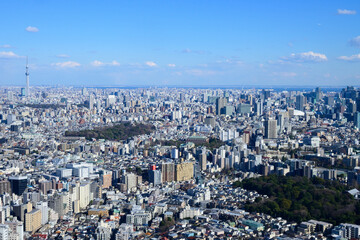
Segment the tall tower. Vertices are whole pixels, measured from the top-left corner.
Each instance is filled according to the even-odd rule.
[[[28,61],[28,57],[26,60],[26,73],[25,71],[26,79],[26,83],[25,94],[27,98],[30,94],[29,87],[29,76]]]
[[[221,109],[226,106],[227,102],[226,98],[220,97],[219,96],[216,100],[216,115],[220,115],[222,110]]]
[[[269,119],[265,121],[265,138],[268,139],[276,139],[277,137],[277,121],[272,119]]]

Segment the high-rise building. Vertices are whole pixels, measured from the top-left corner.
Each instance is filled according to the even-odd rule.
[[[92,199],[91,198],[90,187],[90,183],[88,182],[84,182],[80,184],[79,189],[79,203],[80,209],[82,209],[86,208]]]
[[[21,98],[22,97],[26,96],[26,92],[25,88],[21,88],[20,93]]]
[[[171,151],[171,158],[174,159],[178,159],[179,156],[179,152],[177,148],[172,148]]]
[[[251,113],[251,105],[249,104],[240,103],[237,108],[236,111],[238,113],[246,114],[247,113]]]
[[[175,180],[175,164],[172,162],[165,162],[167,163],[162,163],[161,167],[162,173],[162,182],[171,182]]]
[[[226,98],[222,97],[218,97],[217,99],[216,97],[216,115],[220,115],[221,113],[221,109],[226,106],[227,101]]]
[[[235,111],[235,110],[234,106],[224,106],[221,110],[221,114],[227,115],[228,116],[232,115]]]
[[[8,240],[9,238],[9,226],[4,224],[0,224],[0,239],[3,240]]]
[[[11,187],[12,193],[14,193],[19,196],[21,196],[23,194],[27,187],[27,177],[25,176],[12,176],[7,180],[9,180]]]
[[[8,239],[20,240],[24,239],[24,235],[23,230],[24,232],[24,227],[23,222],[19,221],[15,219],[11,220],[13,221],[6,221],[4,225],[7,225],[9,228],[9,237]],[[4,239],[5,238],[1,238],[0,236],[0,239]]]
[[[207,116],[204,121],[206,125],[209,125],[214,128],[215,126],[215,118],[212,116]]]
[[[207,158],[206,153],[202,153],[199,158],[200,166],[201,170],[203,171],[207,169]]]
[[[1,181],[0,182],[0,194],[9,193],[9,194],[11,193],[11,189],[10,182],[7,180],[3,180]]]
[[[265,121],[265,138],[269,139],[273,139],[277,138],[277,121],[272,119],[269,119]]]
[[[175,179],[177,181],[183,181],[190,180],[193,178],[194,174],[194,169],[193,162],[184,162],[176,164]]]
[[[263,89],[261,94],[263,98],[263,99],[267,99],[270,98],[271,94],[270,90],[264,89]]]
[[[108,171],[104,171],[102,175],[101,174],[102,178],[102,188],[109,188],[112,184],[112,172]]]
[[[94,100],[95,102],[94,97],[94,96],[92,93],[89,97],[89,109],[92,110],[94,106]]]
[[[360,112],[356,112],[354,115],[354,126],[358,129],[360,130]]]
[[[322,93],[320,87],[317,87],[315,90],[315,97],[316,101],[318,101],[322,99]]]
[[[84,96],[88,94],[88,92],[86,88],[84,87],[82,90],[82,95]]]
[[[25,231],[29,232],[33,232],[32,233],[38,230],[41,226],[42,215],[40,209],[33,209],[32,211],[25,214]]]
[[[48,180],[44,180],[39,183],[41,192],[44,194],[47,194],[48,191],[53,188],[52,183],[52,182]]]
[[[49,208],[53,209],[59,216],[60,217],[64,216],[65,214],[69,212],[70,205],[69,202],[69,195],[67,192],[63,192],[61,193],[57,193],[52,196],[48,199]],[[77,189],[71,188],[70,191],[74,196],[73,202],[78,201],[78,196],[79,190]]]
[[[335,102],[334,99],[335,99],[334,96],[327,96],[325,99],[325,104],[330,105],[328,106],[333,106]]]
[[[25,219],[25,214],[31,211],[32,209],[32,205],[29,201],[27,204],[18,205],[14,205],[13,208],[14,215],[16,216],[19,221],[24,221]]]
[[[35,206],[35,208],[40,210],[41,212],[42,217],[41,218],[41,224],[43,225],[47,223],[48,221],[48,215],[49,215],[48,211],[49,211],[48,207],[48,203],[46,202],[37,202]]]
[[[301,94],[297,96],[296,97],[296,109],[302,111],[304,110],[305,101],[305,97]]]
[[[132,189],[137,187],[137,175],[132,173],[128,173],[122,176],[122,183],[126,185],[126,189],[129,191],[132,191]]]
[[[151,168],[148,173],[149,173],[149,181],[155,185],[153,186],[158,185],[162,183],[162,175],[160,170],[156,170],[156,167],[155,166],[151,166]]]
[[[257,116],[259,116],[263,114],[263,101],[261,98],[259,101],[255,102],[254,106],[254,110]]]

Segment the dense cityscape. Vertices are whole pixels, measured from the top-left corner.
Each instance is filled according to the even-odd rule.
[[[146,88],[113,88],[28,87],[4,87],[0,89],[1,150],[0,183],[0,239],[99,239],[103,240],[148,239],[343,239],[360,238],[360,192],[357,188],[360,183],[360,89],[349,86],[342,89],[254,89]]]
[[[360,0],[293,0],[289,1],[253,0],[120,0],[63,0],[1,0],[0,6],[0,240],[301,240],[360,240]]]

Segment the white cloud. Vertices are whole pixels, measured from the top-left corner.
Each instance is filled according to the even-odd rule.
[[[6,52],[4,51],[2,52],[0,52],[0,58],[20,58],[23,56],[18,56],[18,55],[11,51]]]
[[[113,66],[119,66],[120,64],[120,63],[114,60],[111,62],[112,67]]]
[[[3,44],[5,45],[0,45],[0,48],[12,48],[12,46],[8,44]]]
[[[55,57],[62,58],[70,58],[70,56],[66,54],[60,54]]]
[[[90,63],[92,66],[99,67],[105,65],[103,62],[96,60]]]
[[[328,60],[325,54],[317,53],[310,51],[309,52],[299,53],[293,53],[289,56],[285,57],[282,57],[281,59],[286,61],[301,62],[321,62],[326,61]]]
[[[114,59],[113,61],[109,63],[105,63],[97,60],[95,60],[89,64],[91,64],[91,65],[95,67],[106,66],[106,65],[109,66],[118,66],[121,64],[116,61]]]
[[[174,64],[169,64],[166,66],[171,67],[176,67],[176,65]]]
[[[349,42],[351,46],[358,47],[360,47],[360,36],[358,36],[350,40],[350,42]]]
[[[360,61],[360,54],[355,54],[357,55],[347,56],[342,56],[338,57],[339,60],[350,61]]]
[[[81,64],[73,61],[69,61],[65,62],[53,63],[52,66],[54,66],[62,68],[73,68],[81,66]]]
[[[145,64],[150,67],[155,67],[158,65],[156,63],[151,61],[147,61]]]
[[[356,13],[356,11],[354,10],[340,9],[338,9],[337,12],[338,15],[355,15]]]
[[[37,32],[40,30],[36,27],[28,26],[26,29],[26,31],[31,32]]]

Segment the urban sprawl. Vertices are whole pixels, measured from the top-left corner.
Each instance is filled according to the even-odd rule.
[[[277,90],[273,89],[207,89],[185,88],[110,88],[32,87],[4,87],[0,88],[0,240],[45,239],[94,239],[98,240],[157,239],[360,239],[360,193],[357,189],[360,183],[360,89],[349,87],[342,89]]]

